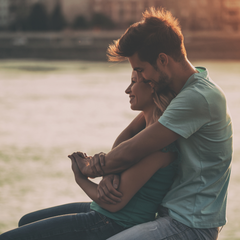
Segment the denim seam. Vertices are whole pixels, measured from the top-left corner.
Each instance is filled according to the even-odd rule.
[[[163,240],[169,240],[169,238],[179,237],[179,235],[181,235],[186,232],[186,231],[190,229],[188,226],[187,228],[177,233],[175,233],[172,235],[162,239]],[[180,238],[175,238],[178,239]],[[190,239],[193,240],[195,239]]]

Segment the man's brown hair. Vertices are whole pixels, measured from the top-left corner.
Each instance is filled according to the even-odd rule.
[[[153,65],[155,65],[159,53],[164,53],[168,55],[178,62],[185,58],[186,52],[183,41],[183,36],[179,24],[178,20],[174,18],[170,12],[163,9],[159,9],[151,8],[143,13],[143,17],[141,21],[133,24],[126,31],[121,37],[108,47],[107,54],[109,61],[120,61],[124,60],[128,57],[130,57],[137,52],[140,60],[148,62]]]

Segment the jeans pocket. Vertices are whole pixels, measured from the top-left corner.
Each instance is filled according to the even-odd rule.
[[[107,217],[104,215],[98,212],[95,213],[98,215],[98,216],[100,220],[101,221],[105,223],[109,222],[107,221]]]

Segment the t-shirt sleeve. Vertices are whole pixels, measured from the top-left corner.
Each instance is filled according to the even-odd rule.
[[[203,125],[207,124],[210,120],[209,105],[205,98],[199,92],[195,91],[184,91],[180,93],[174,98],[163,114],[158,120],[161,124],[185,138],[187,138],[200,129]]]

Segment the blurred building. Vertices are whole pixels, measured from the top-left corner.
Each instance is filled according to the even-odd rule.
[[[38,0],[41,2],[46,6],[48,11],[51,12],[58,2],[59,4],[60,2],[62,9],[63,13],[68,22],[72,22],[74,19],[75,18],[80,15],[86,17],[86,18],[90,18],[90,6],[91,8],[90,1],[88,0]]]
[[[181,25],[183,29],[198,30],[204,30],[221,29],[224,24],[233,24],[240,23],[239,15],[240,13],[240,0],[198,0],[200,1],[192,0],[183,0],[179,1],[173,0],[90,0],[91,10],[91,14],[98,13],[102,13],[106,15],[119,25],[123,27],[129,26],[129,24],[141,19],[141,15],[144,10],[149,7],[163,7],[172,12],[180,21]]]
[[[9,11],[9,1],[7,0],[0,0],[0,28],[5,28],[8,24],[10,16]]]
[[[158,5],[160,1],[141,1],[134,0],[136,1],[126,0],[90,0],[91,4],[91,14],[100,13],[104,14],[114,21],[116,24],[122,26],[120,27],[129,26],[129,23],[130,24],[140,20],[142,12],[149,6],[158,6]]]
[[[240,28],[240,1],[238,0],[229,0],[227,1],[223,1],[222,8],[222,15],[224,26],[225,27],[230,27],[234,29],[235,30],[239,30]]]
[[[82,16],[89,20],[96,13],[104,14],[114,22],[116,26],[124,28],[128,26],[132,23],[140,20],[142,12],[149,7],[163,7],[170,11],[178,18],[183,29],[196,30],[209,30],[227,28],[232,28],[236,30],[240,29],[240,0],[189,0],[183,0],[179,1],[173,0],[0,0],[0,27],[6,26],[17,17],[19,19],[24,18],[30,11],[32,4],[39,2],[43,3],[50,14],[56,5],[56,4],[61,3],[63,14],[69,23],[72,23],[77,16]]]
[[[204,0],[195,1],[193,0],[181,0],[183,1],[178,1],[178,4],[174,4],[172,0],[172,5],[169,5],[169,1],[163,1],[164,3],[168,2],[168,6],[165,7],[170,10],[180,21],[181,25],[183,29],[198,30],[205,30],[220,29],[221,27],[221,1],[225,1],[223,0],[210,0],[212,1]]]

